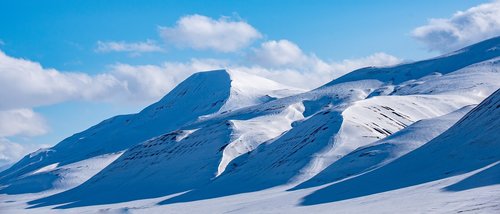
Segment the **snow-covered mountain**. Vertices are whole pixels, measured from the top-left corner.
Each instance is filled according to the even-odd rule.
[[[23,179],[31,179],[25,174],[47,166],[61,166],[100,156],[107,156],[118,153],[153,137],[176,130],[182,125],[195,121],[202,116],[208,116],[215,113],[223,114],[236,109],[265,102],[302,91],[290,88],[266,79],[234,71],[218,70],[220,71],[202,72],[193,75],[180,84],[158,102],[146,108],[137,114],[117,116],[106,120],[82,132],[69,137],[50,149],[40,150],[25,157],[10,169],[3,171],[0,175],[1,183],[15,178],[15,183],[19,182],[24,183]],[[40,187],[32,187],[35,188],[51,188],[50,184],[42,183]],[[61,178],[57,176],[53,176],[56,180]]]
[[[109,211],[124,211],[153,212],[200,212],[204,211],[223,212],[234,210],[245,212],[277,212],[280,206],[288,212],[302,212],[307,209],[328,213],[336,204],[344,210],[355,210],[359,204],[371,204],[359,199],[382,193],[394,195],[414,186],[440,181],[444,183],[454,181],[450,179],[482,171],[461,182],[446,187],[446,198],[441,199],[442,203],[474,196],[454,193],[465,189],[487,188],[479,193],[494,197],[500,190],[497,164],[500,160],[498,143],[500,91],[500,37],[496,37],[443,56],[423,61],[382,68],[365,68],[354,71],[312,91],[305,91],[285,86],[267,79],[232,70],[220,70],[196,73],[180,84],[159,101],[136,114],[113,117],[68,138],[53,147],[30,154],[8,169],[0,173],[0,208],[14,212],[28,208],[32,211],[46,212],[48,208],[56,208],[60,211],[81,211],[102,209]],[[382,198],[377,203],[381,204],[393,202]],[[436,190],[435,185],[430,185],[427,190]],[[490,206],[496,201],[482,201]],[[213,206],[211,202],[226,205]]]

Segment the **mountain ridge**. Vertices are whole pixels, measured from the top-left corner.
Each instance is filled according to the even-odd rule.
[[[494,37],[458,50],[451,53],[442,55],[431,59],[387,67],[379,68],[371,67],[363,68],[353,71],[326,84],[323,86],[328,86],[348,81],[353,81],[363,79],[375,79],[384,82],[391,82],[397,84],[410,79],[417,79],[434,72],[438,72],[444,74],[457,70],[472,64],[487,60],[500,55],[500,47],[499,43],[500,37]],[[389,71],[391,75],[386,75]]]
[[[131,202],[161,198],[156,205],[164,208],[186,203],[199,203],[206,200],[216,200],[280,189],[279,198],[310,191],[301,199],[300,206],[335,203],[341,199],[350,199],[410,186],[435,179],[448,179],[448,176],[431,176],[422,180],[401,180],[402,186],[387,184],[381,190],[373,187],[347,194],[323,185],[339,186],[344,188],[371,183],[368,176],[378,180],[385,178],[379,173],[391,168],[391,173],[405,172],[402,166],[423,168],[408,159],[409,155],[419,160],[429,156],[425,149],[445,140],[442,133],[458,133],[456,126],[471,126],[469,117],[474,117],[482,127],[489,127],[488,133],[499,125],[493,116],[500,110],[490,107],[488,113],[477,113],[490,100],[496,100],[500,83],[500,48],[500,36],[443,56],[419,62],[383,68],[366,68],[357,70],[311,91],[291,88],[272,81],[245,73],[226,69],[197,73],[186,79],[160,100],[136,114],[119,116],[104,121],[63,141],[52,148],[33,153],[0,174],[0,193],[9,196],[30,193],[43,195],[27,201],[32,211],[48,207],[63,209]],[[460,120],[461,116],[482,100],[481,104]],[[330,197],[332,191],[345,196]],[[451,148],[438,146],[441,152]],[[81,174],[83,179],[70,179]],[[485,166],[482,161],[474,169]],[[466,169],[471,166],[461,162]]]

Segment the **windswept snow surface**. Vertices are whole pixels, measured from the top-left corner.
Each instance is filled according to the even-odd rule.
[[[0,174],[0,212],[45,212],[177,213],[277,213],[430,212],[498,212],[500,208],[499,147],[498,143],[500,82],[500,36],[434,59],[384,68],[366,68],[354,71],[317,89],[307,92],[238,71],[220,70],[198,73],[188,78],[159,101],[136,114],[114,117],[66,139],[55,146],[29,155]]]

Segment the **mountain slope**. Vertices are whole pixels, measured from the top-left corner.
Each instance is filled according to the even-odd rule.
[[[318,191],[305,198],[303,205],[309,205],[336,201],[393,190],[416,185],[465,173],[479,169],[492,164],[498,164],[500,160],[500,141],[498,141],[500,126],[500,90],[498,90],[472,110],[448,130],[423,146],[376,170],[332,185]],[[490,184],[500,184],[497,176],[491,178],[496,180],[489,180]],[[351,190],[356,186],[356,191]]]
[[[180,84],[159,101],[136,114],[119,116],[104,121],[99,124],[68,138],[51,148],[28,155],[12,167],[0,173],[0,184],[7,184],[28,179],[25,175],[40,168],[55,164],[61,166],[77,162],[101,155],[115,153],[127,149],[132,146],[154,137],[177,129],[182,125],[194,122],[202,116],[214,114],[223,110],[227,112],[239,108],[261,103],[284,96],[301,91],[296,89],[289,89],[285,86],[266,79],[239,72],[223,70],[201,72],[193,75]],[[51,184],[39,184],[48,188]],[[38,188],[42,191],[46,188]]]
[[[294,188],[295,189],[307,188],[330,183],[368,172],[384,165],[402,156],[423,145],[446,130],[450,127],[469,111],[474,107],[467,106],[460,109],[440,117],[431,118],[418,121],[388,137],[363,147],[361,147],[343,157],[312,178]]]
[[[155,201],[150,206],[168,208],[211,201],[237,200],[241,195],[258,195],[283,199],[292,197],[296,200],[327,184],[338,185],[351,193],[332,197],[329,192],[338,190],[327,187],[306,197],[302,205],[320,204],[340,201],[337,197],[352,198],[368,194],[394,190],[441,179],[441,168],[437,168],[426,176],[409,172],[403,166],[415,167],[417,171],[438,161],[454,166],[449,175],[461,175],[460,170],[467,172],[486,166],[491,161],[451,162],[439,155],[463,156],[468,161],[479,154],[461,154],[476,147],[461,148],[457,143],[439,147],[434,141],[442,136],[430,141],[449,127],[473,105],[477,104],[500,87],[500,58],[498,49],[500,42],[499,36],[453,53],[429,60],[390,67],[362,69],[346,75],[322,87],[308,92],[292,89],[262,78],[235,71],[223,70],[199,73],[190,77],[159,101],[137,114],[116,117],[69,138],[50,149],[31,154],[9,169],[0,173],[0,195],[9,198],[22,197],[19,201],[28,202],[32,211],[53,208],[73,210],[88,206],[111,206],[116,203],[133,204]],[[414,179],[389,182],[382,180],[379,187],[364,186],[378,183],[386,173],[407,174]],[[493,168],[471,179],[490,179],[497,168]],[[490,120],[488,124],[476,118],[477,127],[488,127],[498,122]],[[59,182],[79,174],[86,175],[76,182]],[[468,130],[472,123],[460,128],[451,128],[445,133],[458,133],[457,129]],[[92,160],[98,157],[111,157],[98,166]],[[449,189],[460,189],[472,185],[464,180],[464,184]],[[27,200],[19,193],[35,193]],[[31,184],[29,190],[22,191],[22,184]],[[84,164],[91,170],[76,170]],[[472,136],[453,137],[453,139],[468,139]],[[414,164],[415,159],[427,166]],[[357,187],[366,188],[359,191],[351,191]],[[300,184],[294,191],[286,191]],[[481,138],[482,133],[476,133],[477,139]],[[37,179],[41,175],[50,179]]]

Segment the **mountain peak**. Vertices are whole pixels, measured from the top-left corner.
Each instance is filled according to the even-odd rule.
[[[184,98],[189,99],[181,101],[190,104],[185,107],[189,108],[193,107],[192,112],[201,110],[193,102],[200,102],[204,103],[211,102],[210,107],[216,107],[219,112],[229,111],[249,106],[263,103],[273,99],[280,98],[303,92],[303,90],[287,86],[265,78],[244,72],[240,71],[225,69],[214,70],[199,72],[192,75],[182,82],[158,102],[145,109],[144,111],[172,106]]]

